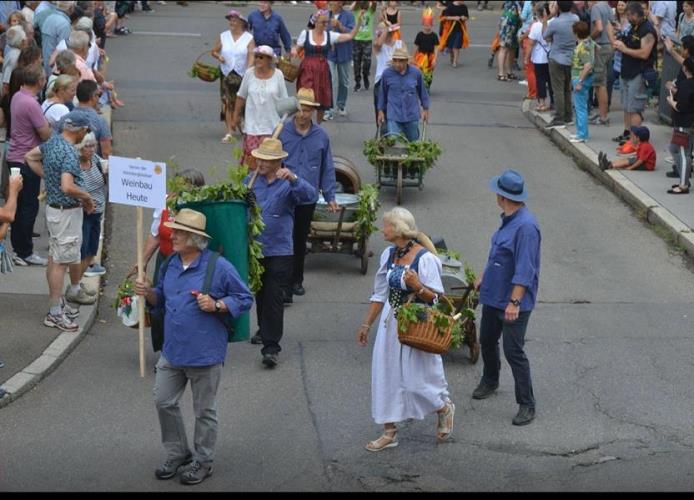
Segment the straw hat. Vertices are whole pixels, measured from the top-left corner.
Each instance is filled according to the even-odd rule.
[[[320,103],[315,101],[315,95],[313,89],[306,88],[302,88],[297,91],[296,97],[299,104],[309,106],[316,107],[320,107],[321,105]]]
[[[406,46],[402,45],[394,50],[392,57],[393,60],[400,59],[410,60],[410,56]]]
[[[287,157],[288,153],[283,150],[282,143],[280,140],[272,138],[265,138],[259,147],[255,149],[251,152],[251,155],[256,158],[266,160],[279,160]]]
[[[204,232],[206,228],[206,216],[199,212],[186,208],[182,208],[176,215],[173,222],[164,222],[164,226],[174,229],[185,231],[203,236],[211,240],[211,236]]]

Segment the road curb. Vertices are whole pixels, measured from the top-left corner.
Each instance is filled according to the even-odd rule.
[[[681,246],[688,256],[694,258],[694,233],[692,229],[681,221],[677,216],[662,206],[654,199],[620,172],[614,170],[602,171],[598,165],[597,154],[583,143],[572,144],[569,139],[569,132],[565,129],[557,129],[545,130],[545,126],[549,123],[549,119],[530,109],[530,100],[525,100],[522,104],[522,111],[528,120],[547,136],[556,145],[563,151],[572,157],[579,168],[586,171],[636,211],[639,217],[653,226],[657,226],[667,231],[672,243]]]
[[[56,369],[62,362],[77,346],[90,330],[96,319],[100,300],[101,276],[82,279],[89,289],[97,289],[97,300],[93,305],[80,307],[80,329],[74,333],[63,332],[47,347],[39,357],[19,372],[3,383],[0,387],[6,391],[6,395],[0,399],[0,408],[7,406],[35,387],[40,382]],[[106,207],[102,219],[102,236],[95,260],[100,263],[103,254],[104,228],[106,217]],[[105,105],[102,109],[102,114],[112,129],[111,108]]]

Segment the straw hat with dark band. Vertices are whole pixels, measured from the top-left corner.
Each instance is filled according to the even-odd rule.
[[[283,150],[282,143],[280,140],[272,138],[266,138],[257,149],[254,149],[251,153],[252,156],[259,159],[268,160],[280,160],[287,157],[288,153]]]
[[[164,222],[164,226],[174,229],[185,231],[206,237],[211,240],[211,236],[204,232],[206,228],[206,216],[199,212],[185,208],[179,211],[176,215],[173,222]]]
[[[406,46],[402,45],[402,46],[395,49],[392,55],[392,59],[395,60],[407,60],[411,59]]]
[[[315,95],[313,89],[302,88],[297,92],[296,97],[299,104],[302,105],[314,107],[320,107],[321,105],[320,103],[315,101]]]

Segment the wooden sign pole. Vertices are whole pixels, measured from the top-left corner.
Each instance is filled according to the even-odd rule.
[[[137,213],[137,254],[138,280],[142,282],[145,278],[143,249],[144,245],[143,238],[143,207],[136,207]],[[144,340],[145,316],[145,297],[140,297],[138,301],[139,356],[140,372],[141,379],[145,377]]]

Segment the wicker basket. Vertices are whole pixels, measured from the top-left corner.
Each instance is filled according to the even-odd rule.
[[[277,66],[282,72],[286,81],[293,82],[296,80],[299,74],[299,65],[294,64],[289,60],[285,58],[280,58],[277,63]]]
[[[213,82],[219,78],[220,74],[219,68],[199,61],[201,57],[207,54],[211,54],[211,51],[206,51],[199,55],[193,64],[193,68],[198,78],[206,82]]]
[[[449,350],[452,338],[452,330],[459,316],[449,316],[430,308],[427,311],[427,321],[418,323],[410,323],[406,331],[402,332],[399,327],[397,328],[399,341],[403,344],[427,352],[437,354],[443,354]],[[442,335],[435,325],[433,319],[436,315],[443,316],[448,316],[450,326]],[[412,296],[407,303],[408,304],[412,302]],[[442,298],[450,303],[447,298],[442,296]]]

